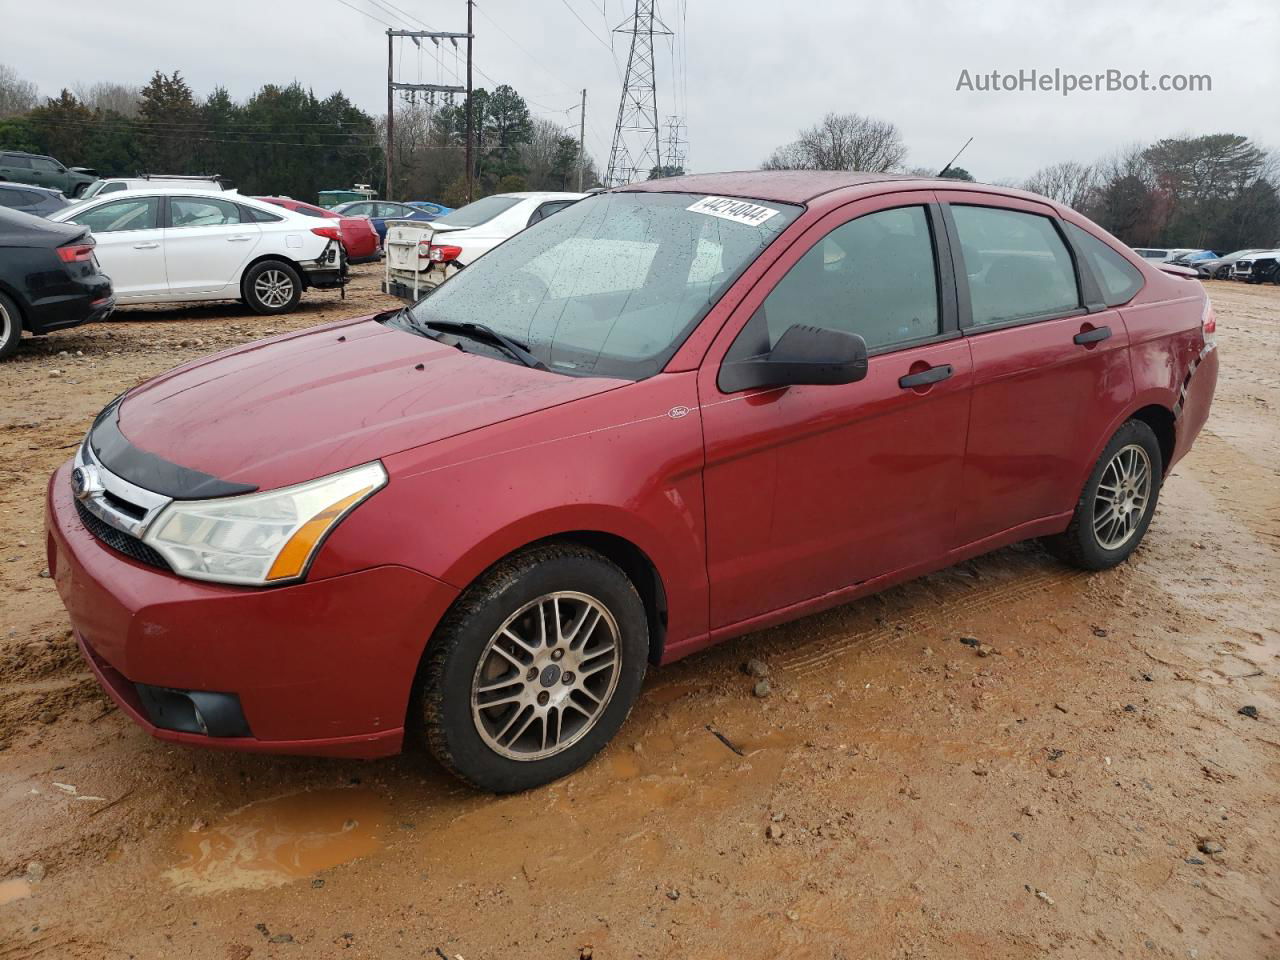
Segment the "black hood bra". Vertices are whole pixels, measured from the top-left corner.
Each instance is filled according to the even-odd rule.
[[[118,424],[119,408],[125,394],[121,394],[105,407],[95,419],[86,440],[96,460],[112,473],[141,488],[178,500],[210,499],[252,493],[258,486],[229,482],[197,470],[173,463],[135,446],[121,431]]]

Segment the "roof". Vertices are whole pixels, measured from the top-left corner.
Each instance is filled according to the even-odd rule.
[[[683,192],[745,197],[780,202],[803,203],[823,194],[849,187],[891,180],[918,180],[923,178],[908,175],[839,171],[784,170],[778,171],[752,170],[721,173],[698,174],[631,183],[619,189],[627,191],[662,192]]]
[[[974,182],[908,174],[797,170],[769,171],[756,170],[694,175],[636,182],[617,189],[625,191],[697,193],[785,203],[807,203],[823,195],[850,188],[888,183],[910,184],[911,189],[962,191],[1025,199],[1059,209],[1066,209],[1050,199],[1021,189]],[[885,192],[881,189],[866,192]]]

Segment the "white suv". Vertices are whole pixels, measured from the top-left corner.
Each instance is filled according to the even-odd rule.
[[[54,213],[47,219],[87,226],[92,231],[102,271],[110,276],[119,305],[181,301],[240,300],[262,315],[285,313],[295,309],[304,289],[342,287],[347,281],[347,266],[336,222],[322,221],[234,193],[151,187],[83,200]]]
[[[111,178],[99,180],[89,186],[81,195],[80,199],[87,199],[110,193],[131,190],[166,188],[204,190],[234,191],[234,186],[225,178],[218,176],[157,175],[134,178]]]

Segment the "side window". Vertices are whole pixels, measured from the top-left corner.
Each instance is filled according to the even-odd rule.
[[[5,156],[3,162],[5,166],[17,169],[32,169],[32,163],[30,158],[17,155],[10,154]]]
[[[171,196],[169,201],[170,217],[170,225],[175,228],[202,227],[241,223],[241,219],[238,206],[230,201],[200,197],[189,197]]]
[[[767,354],[790,326],[802,323],[861,335],[871,351],[935,336],[941,332],[937,275],[932,234],[924,206],[911,206],[870,213],[835,228],[808,250],[777,284],[743,330],[729,352],[729,360]]]
[[[1137,268],[1103,241],[1073,223],[1066,222],[1066,229],[1073,242],[1088,262],[1101,287],[1106,304],[1113,307],[1124,303],[1131,299],[1143,286],[1142,274]]]
[[[571,200],[567,201],[553,201],[541,204],[534,212],[531,216],[528,222],[528,226],[547,218],[571,205],[574,201]]]
[[[269,212],[246,206],[241,206],[241,217],[244,222],[277,222],[283,220],[284,218]]]
[[[108,183],[98,192],[103,194],[124,191],[126,188],[126,184],[119,182],[112,183]]]
[[[368,203],[358,203],[346,209],[343,215],[352,216],[371,216],[373,204]]]
[[[413,210],[402,205],[393,203],[381,203],[377,205],[377,216],[387,218],[404,218],[413,216]]]
[[[1073,262],[1065,244],[1049,217],[1001,208],[961,205],[951,206],[968,280],[974,327],[1042,316],[1060,315],[1080,308],[1081,302]]]
[[[31,165],[33,169],[48,173],[53,173],[62,172],[63,169],[60,164],[48,158],[41,157],[31,158]]]
[[[104,233],[137,230],[152,229],[158,227],[159,197],[143,197],[141,198],[126,198],[106,203],[70,218],[72,222],[88,227],[95,233]]]
[[[27,206],[31,204],[30,195],[23,191],[11,189],[2,189],[0,192],[0,206],[11,208],[18,208]]]

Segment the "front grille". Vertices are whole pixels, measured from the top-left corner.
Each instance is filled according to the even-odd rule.
[[[76,498],[75,505],[80,521],[93,536],[111,548],[140,563],[165,570],[171,570],[170,566],[158,552],[137,538],[111,526],[89,511],[80,500]]]

